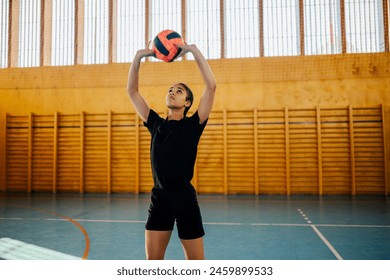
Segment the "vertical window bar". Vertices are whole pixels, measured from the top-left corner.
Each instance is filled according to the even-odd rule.
[[[39,66],[43,66],[44,64],[44,53],[45,55],[44,48],[44,40],[45,36],[44,34],[45,14],[45,0],[40,0],[40,8],[36,11],[41,15],[39,16],[40,20],[39,26],[40,32],[40,38],[39,36],[37,40],[38,42],[40,47],[39,51],[40,50],[37,54],[39,57]]]
[[[286,55],[288,52],[288,48],[289,36],[287,30],[289,27],[289,22],[287,25],[286,22],[288,19],[288,12],[286,8],[286,6],[282,6],[284,2],[280,2],[281,12],[281,14],[278,14],[280,29],[281,31],[279,36],[281,41],[282,45],[281,55]],[[280,1],[282,0],[278,0]],[[290,0],[286,0],[288,1]]]
[[[27,56],[27,67],[32,67],[33,63],[33,57],[35,41],[35,37],[36,37],[34,33],[35,27],[35,21],[33,21],[34,11],[35,13],[35,5],[34,1],[29,1],[28,5],[29,5],[28,11],[28,15],[27,20],[26,18],[28,29],[29,27],[28,34],[28,42],[27,51],[28,49]]]
[[[1,5],[0,10],[0,68],[4,68],[8,66],[8,57],[9,35],[9,18],[10,8],[9,1],[7,0],[1,0],[0,5]]]
[[[78,49],[79,48],[75,47],[79,45],[79,28],[77,23],[79,20],[79,1],[77,0],[75,0],[74,5],[74,19],[72,20],[71,27],[73,31],[74,29],[74,43],[72,47],[74,48],[73,55],[73,64],[75,64],[76,65],[78,61]]]
[[[329,20],[329,24],[325,24],[326,29],[324,30],[325,32],[325,38],[329,37],[329,44],[326,43],[326,40],[323,40],[323,43],[325,43],[325,54],[335,54],[335,37],[334,30],[335,26],[334,25],[333,20],[335,17],[333,13],[332,4],[330,0],[328,4],[323,6],[324,11],[322,12],[328,11],[328,16],[323,16],[324,19],[328,19]]]
[[[31,58],[30,62],[31,60],[30,66],[40,66],[40,53],[41,39],[40,41],[41,35],[41,5],[40,5],[42,0],[37,0],[32,3],[35,5],[35,13],[32,15],[32,19],[34,28],[31,35],[33,43],[32,47]]]
[[[145,45],[147,41],[148,43],[150,39],[148,38],[151,38],[150,31],[151,22],[150,17],[151,10],[150,5],[150,0],[144,0],[145,2],[145,37]]]
[[[59,39],[59,46],[62,46],[62,50],[59,55],[59,62],[61,65],[65,65],[69,64],[65,61],[67,54],[68,46],[65,47],[65,38],[67,38],[66,42],[67,41],[70,41],[67,35],[68,35],[65,26],[66,26],[67,12],[66,6],[69,6],[69,1],[60,1],[59,20],[60,25],[58,29],[59,29],[59,33],[63,34],[61,35]]]
[[[27,12],[26,8],[25,7],[25,1],[20,1],[20,9],[19,14],[20,12],[19,19],[19,34],[18,45],[19,43],[18,50],[18,57],[19,55],[18,62],[18,66],[22,66],[25,60],[26,49],[24,45],[25,44],[25,20]],[[20,28],[23,26],[24,28]]]
[[[40,4],[41,0],[39,0],[33,3],[34,7],[33,11],[34,11],[32,14],[34,31],[40,31],[34,36],[32,33],[31,37],[32,35],[33,46],[31,54],[31,65],[32,67],[34,62],[35,62],[34,66],[40,66],[40,52],[39,52],[41,44],[40,45],[41,39],[40,41],[41,35],[41,29],[40,20],[38,21],[37,19],[41,19],[41,11],[40,6],[37,2]],[[36,62],[34,61],[37,60]]]
[[[225,5],[224,0],[220,0],[220,24],[221,28],[220,31],[221,49],[221,58],[226,58],[226,53],[225,48],[226,50],[225,43],[225,29],[226,31],[225,22],[225,17],[226,19],[225,12]]]
[[[113,41],[116,40],[116,36],[113,36],[115,31],[116,32],[117,32],[116,28],[114,24],[114,15],[116,18],[116,11],[114,14],[114,1],[117,2],[117,0],[109,0],[108,3],[108,25],[107,30],[108,50],[108,63],[116,62],[116,60],[114,56],[116,56],[116,49],[114,53],[114,44],[116,44],[117,43]]]
[[[93,29],[92,31],[93,15],[95,13],[95,9],[91,9],[91,2],[87,0],[85,2],[85,21],[86,19],[85,26],[85,35],[87,39],[85,43],[85,50],[86,54],[84,56],[84,63],[89,64],[87,63],[92,63],[92,43]],[[89,17],[86,15],[89,14]]]
[[[62,9],[64,12],[62,16],[62,21],[61,32],[65,35],[61,37],[61,45],[62,45],[64,50],[63,50],[61,58],[61,64],[64,65],[72,65],[74,60],[73,56],[74,40],[74,31],[71,26],[73,21],[72,14],[74,14],[74,9],[72,12],[72,7],[74,7],[74,1],[71,0],[64,3],[64,2],[61,3],[63,7]]]
[[[290,37],[292,34],[291,30],[288,29],[292,28],[292,21],[290,13],[289,15],[289,10],[287,9],[288,5],[288,3],[286,3],[286,7],[285,5],[283,10],[282,8],[283,15],[279,18],[281,18],[281,27],[282,31],[281,36],[280,36],[284,46],[283,49],[282,55],[287,55],[290,49]]]
[[[85,51],[84,58],[84,63],[87,64],[92,63],[92,56],[91,58],[92,51],[91,47],[92,43],[92,39],[91,41],[93,31],[92,30],[92,23],[93,15],[95,11],[94,9],[91,9],[91,1],[85,0],[85,12],[84,10],[85,16],[85,31],[84,35],[86,39],[85,43],[84,44],[84,53]]]
[[[340,0],[340,12],[341,30],[342,44],[341,49],[342,47],[342,53],[345,54],[347,49],[346,28],[347,30],[346,21],[345,2],[345,0]]]
[[[67,65],[73,65],[74,59],[75,37],[75,32],[73,24],[74,23],[75,13],[75,5],[74,0],[72,0],[67,6],[65,18],[63,27],[64,33],[68,39],[69,40],[65,40],[63,44],[65,45],[65,42],[68,42],[66,46],[66,52],[64,51],[63,59],[63,63]]]
[[[264,55],[264,7],[263,0],[259,0],[259,31],[260,49],[260,56],[263,57]]]
[[[95,7],[96,11],[95,16],[94,22],[95,20],[95,31],[93,39],[93,43],[96,49],[94,59],[90,62],[93,63],[98,63],[101,53],[101,44],[102,40],[101,36],[102,36],[101,28],[101,24],[102,20],[99,20],[99,19],[101,15],[101,1],[97,0],[95,0]]]
[[[375,19],[376,15],[375,14],[375,9],[372,9],[372,2],[368,2],[363,4],[366,7],[361,7],[362,11],[361,11],[364,16],[363,15],[365,24],[366,22],[368,34],[366,42],[366,46],[365,48],[367,51],[375,48],[375,43],[374,43],[376,40],[375,23],[372,19]],[[367,12],[365,14],[364,10],[365,11]]]
[[[53,0],[52,7],[53,12],[52,21],[53,21],[52,28],[52,64],[53,66],[60,65],[60,60],[58,55],[61,51],[62,50],[58,51],[61,45],[60,41],[62,37],[63,36],[58,36],[58,32],[60,24],[60,15],[61,7],[58,7],[58,3],[60,6],[61,4],[62,3],[56,0]]]
[[[19,3],[19,24],[18,41],[18,60],[17,58],[18,64],[16,65],[20,66],[21,62],[23,59],[23,54],[21,51],[22,43],[23,45],[22,38],[22,28],[19,28],[23,25],[23,21],[24,17],[23,14],[25,11],[24,7],[24,3],[25,2],[21,1]]]
[[[304,9],[304,2],[303,0],[299,0],[299,30],[298,34],[300,34],[300,38],[299,42],[300,46],[300,55],[305,55],[305,46],[304,42],[305,34],[305,22],[304,18],[305,14]]]
[[[32,10],[31,6],[32,2],[25,0],[25,6],[26,16],[24,19],[24,23],[25,29],[24,34],[25,38],[24,42],[25,46],[25,59],[24,66],[27,67],[31,66],[30,61],[31,63],[30,57],[31,59],[30,53],[31,55],[31,47],[32,42],[31,41],[32,31],[33,31],[31,22],[30,22]]]
[[[52,2],[52,46],[52,50],[51,65],[53,66],[58,65],[58,63],[55,50],[57,49],[59,44],[58,41],[58,36],[55,36],[56,32],[57,29],[58,31],[58,17],[59,19],[58,9],[57,7],[58,1],[54,0]]]
[[[389,4],[388,0],[384,0],[382,1],[383,9],[383,18],[384,36],[385,52],[389,52],[390,50],[390,46],[389,48],[390,43],[389,34]]]
[[[121,40],[121,34],[124,34],[123,30],[125,30],[125,16],[124,18],[121,12],[121,10],[124,14],[127,10],[127,4],[129,3],[124,3],[120,0],[118,0],[117,3],[117,30],[116,29],[117,35],[117,53],[116,62],[121,62],[122,57],[121,56],[123,52],[124,54],[124,44],[125,40]]]
[[[106,17],[107,15],[103,12],[106,11],[108,12],[108,8],[103,5],[102,1],[99,1],[98,3],[100,7],[99,6],[98,12],[99,10],[99,15],[98,19],[101,18],[105,20],[97,20],[98,22],[98,30],[102,30],[104,32],[101,32],[97,31],[98,38],[97,43],[99,51],[99,53],[98,57],[101,58],[104,56],[104,52],[102,44],[103,41],[107,41],[107,37],[108,31],[107,33],[108,22],[108,18]],[[107,25],[103,24],[104,21],[107,21]],[[108,44],[107,46],[107,52],[108,50]],[[109,60],[105,61],[108,62],[108,61]]]
[[[75,24],[76,16],[76,7],[75,0],[71,0],[71,5],[68,6],[68,27],[69,25],[68,34],[67,38],[71,38],[69,45],[67,58],[67,64],[71,65],[74,64],[75,58],[75,50],[76,42],[75,44],[76,36]]]
[[[377,0],[375,4],[374,2],[373,8],[375,11],[375,15],[376,15],[373,21],[377,18],[378,22],[376,23],[378,31],[377,34],[378,47],[379,46],[378,52],[386,52],[386,36],[385,19],[385,15],[384,11],[387,6],[383,1]]]
[[[181,35],[184,41],[186,41],[187,35],[187,27],[186,20],[188,17],[187,13],[186,15],[187,3],[186,5],[187,0],[181,0],[180,7],[181,5],[181,24],[180,22],[182,29],[182,33]]]
[[[105,1],[105,3],[101,2],[101,10],[100,10],[102,18],[104,19],[104,21],[100,21],[100,25],[101,29],[105,32],[101,32],[102,36],[101,40],[98,42],[107,42],[106,47],[102,44],[100,44],[100,52],[102,60],[107,63],[110,61],[109,54],[110,53],[109,48],[110,43],[111,43],[109,39],[109,34],[110,28],[109,30],[110,20],[110,15],[109,17],[110,11],[109,7],[110,9],[109,1]]]

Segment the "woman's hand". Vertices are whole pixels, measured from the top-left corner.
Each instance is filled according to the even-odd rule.
[[[151,56],[155,57],[155,52],[151,49],[150,48],[150,42],[152,41],[150,41],[145,45],[147,46],[143,49],[138,50],[135,56],[137,58],[141,59],[145,57],[149,57]]]
[[[181,53],[179,54],[177,58],[184,56],[185,54],[191,52],[191,53],[195,50],[197,50],[197,48],[195,44],[191,44],[189,45],[185,43],[183,44],[175,44],[176,47],[181,49]]]
[[[144,58],[145,57],[155,56],[155,54],[153,50],[147,48],[145,49],[141,49],[137,51],[136,56],[137,57],[140,59]]]

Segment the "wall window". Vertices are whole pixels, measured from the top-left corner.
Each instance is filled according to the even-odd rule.
[[[249,57],[254,57],[259,56],[260,52],[259,25],[259,11],[258,0],[250,0],[246,1],[225,1],[225,42],[226,58]]]
[[[264,19],[264,56],[285,56],[298,55],[300,54],[299,25],[299,0],[264,0],[264,9],[263,13]]]
[[[380,0],[368,0],[364,1],[354,0],[345,0],[346,37],[347,43],[347,53],[361,53],[380,52],[385,50],[384,40],[383,2]]]
[[[342,52],[341,27],[340,18],[340,8],[339,1],[333,0],[325,0],[321,1],[313,0],[306,0],[304,8],[304,24],[305,28],[304,32],[305,36],[305,54],[308,55],[335,54]]]
[[[117,18],[117,62],[130,62],[133,58],[137,50],[146,47],[145,36],[145,0],[135,0],[131,1],[125,0],[118,0],[117,13],[118,17]]]
[[[18,59],[18,66],[23,67],[33,67],[40,66],[40,62],[41,22],[41,0],[20,0],[19,23],[19,44],[18,48],[19,52]]]
[[[108,31],[109,25],[109,5],[108,0],[85,0],[84,15],[85,20],[84,23],[84,64],[97,64],[108,63],[109,59],[108,55],[109,47],[108,49],[109,43]]]
[[[75,0],[53,0],[52,3],[52,62],[51,62],[53,66],[66,65],[70,65],[74,64],[75,56]]]
[[[186,40],[189,43],[195,43],[202,52],[206,58],[212,59],[221,58],[221,39],[220,32],[221,28],[220,23],[220,0],[187,0],[186,7],[186,31],[187,29]],[[188,58],[193,59],[193,55],[189,55]]]

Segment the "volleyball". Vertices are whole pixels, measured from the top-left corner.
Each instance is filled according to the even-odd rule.
[[[175,31],[171,30],[163,30],[157,34],[153,41],[152,50],[154,51],[156,58],[166,62],[170,62],[174,61],[181,52],[181,48],[176,47],[175,44],[184,44],[184,41],[180,34]]]

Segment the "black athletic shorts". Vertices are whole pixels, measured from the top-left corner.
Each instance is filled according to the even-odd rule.
[[[178,233],[180,239],[194,239],[199,238],[205,235],[200,210],[197,199],[195,188],[191,185],[181,188],[165,189],[157,187],[153,187],[151,194],[151,201],[148,212],[148,216],[145,228],[146,230],[163,231],[173,231],[175,221],[176,221]]]

